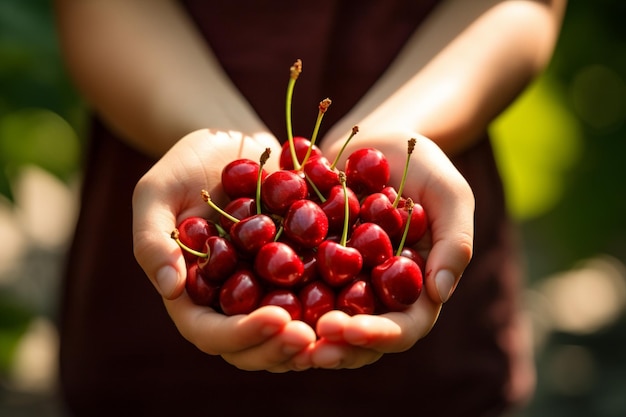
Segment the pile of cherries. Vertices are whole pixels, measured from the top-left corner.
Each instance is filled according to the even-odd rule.
[[[214,221],[198,216],[183,219],[171,235],[183,250],[187,266],[186,291],[194,303],[211,307],[226,315],[247,314],[262,306],[276,305],[285,308],[294,320],[301,320],[314,327],[320,316],[334,308],[350,314],[375,314],[406,309],[418,299],[422,290],[424,260],[412,247],[422,238],[427,228],[426,214],[421,205],[401,195],[415,139],[409,140],[406,164],[402,181],[398,188],[390,185],[390,166],[383,153],[373,148],[362,148],[349,155],[342,171],[325,157],[314,141],[290,135],[280,154],[279,170],[269,173],[263,167],[270,156],[269,148],[255,161],[243,158],[232,161],[222,169],[221,186],[230,201],[223,207],[218,207],[204,189],[200,196],[218,213]],[[318,124],[331,101],[327,98],[320,105]],[[359,131],[355,126],[349,140]]]

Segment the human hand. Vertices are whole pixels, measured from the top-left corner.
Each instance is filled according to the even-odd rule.
[[[274,137],[268,134],[246,136],[236,132],[215,132],[207,130],[199,130],[186,136],[170,149],[138,182],[133,197],[133,237],[135,257],[162,297],[169,314],[182,335],[201,350],[209,354],[220,355],[228,362],[242,369],[255,370],[264,369],[279,373],[294,367],[288,362],[315,341],[315,331],[302,322],[292,321],[286,310],[273,306],[264,307],[250,314],[227,317],[209,308],[195,305],[185,291],[186,267],[180,248],[170,237],[171,232],[181,220],[192,215],[209,216],[210,210],[200,196],[200,190],[207,189],[218,204],[225,199],[220,185],[222,168],[229,162],[238,158],[258,159],[266,148],[270,148],[273,155],[280,155],[280,146]],[[276,170],[278,157],[268,159],[267,170]]]
[[[442,304],[449,299],[472,255],[474,201],[473,194],[468,184],[440,148],[427,138],[405,132],[396,132],[382,136],[369,136],[363,133],[349,145],[344,154],[344,159],[355,149],[371,146],[381,150],[389,160],[392,171],[391,184],[399,184],[406,157],[406,144],[409,138],[414,137],[418,139],[412,155],[404,194],[423,205],[429,220],[429,233],[420,243],[418,249],[426,258],[425,292],[407,311],[388,313],[376,316],[366,315],[349,316],[339,311],[333,311],[322,316],[318,322],[316,331],[320,339],[307,357],[310,366],[328,368],[354,368],[366,365],[379,359],[383,354],[407,350],[428,333],[437,320]],[[342,143],[337,140],[322,150],[330,155],[337,152]]]

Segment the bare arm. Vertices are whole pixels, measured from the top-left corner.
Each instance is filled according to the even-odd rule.
[[[268,130],[225,75],[218,63],[176,1],[168,0],[55,0],[61,44],[70,70],[78,86],[91,105],[130,143],[147,154],[159,157],[179,139],[193,130],[207,127],[224,131],[235,130],[251,136]]]
[[[500,112],[511,103],[536,74],[545,67],[551,56],[565,6],[565,0],[477,0],[473,1],[451,0],[442,4],[410,40],[398,58],[384,76],[353,110],[330,133],[326,145],[336,149],[354,124],[358,122],[361,132],[373,136],[390,132],[416,132],[432,139],[448,154],[454,154],[470,146]]]

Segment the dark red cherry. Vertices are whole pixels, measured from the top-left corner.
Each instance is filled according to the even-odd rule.
[[[311,144],[310,140],[306,138],[298,136],[293,137],[297,159],[300,163],[303,161]],[[282,145],[281,153],[279,159],[279,167],[283,170],[293,170],[294,168],[292,157],[288,141]],[[317,155],[322,155],[321,150],[315,145],[313,145],[311,152],[310,158]]]
[[[371,272],[371,280],[374,291],[381,302],[391,311],[403,311],[415,302],[419,297],[421,293],[423,281],[420,267],[412,260],[406,257],[400,256],[394,256],[383,263],[373,268]]]
[[[230,234],[231,240],[242,256],[254,256],[262,246],[273,241],[276,235],[276,226],[274,222],[269,216],[262,214],[257,214],[242,220],[235,224],[231,229]]]
[[[343,188],[340,184],[331,189],[327,199],[321,206],[328,219],[329,228],[329,232],[341,232],[344,226],[345,212],[345,198]],[[360,209],[360,203],[357,196],[351,189],[347,188],[349,214],[348,225],[349,228],[356,223],[359,217]]]
[[[217,305],[220,291],[220,287],[218,283],[213,283],[206,280],[202,271],[198,264],[194,263],[189,266],[187,270],[187,276],[185,286],[186,291],[193,303],[197,305],[213,307]]]
[[[299,296],[302,306],[302,320],[313,328],[315,329],[317,322],[322,315],[334,309],[335,307],[335,292],[322,281],[316,281],[307,285],[299,292]]]
[[[364,314],[373,314],[375,311],[376,303],[374,293],[369,279],[359,278],[342,288],[336,298],[336,309],[340,310],[349,315]]]
[[[346,159],[345,172],[347,179],[347,184],[356,194],[363,195],[379,192],[388,184],[390,177],[390,170],[388,161],[382,152],[374,148],[363,148],[355,151]]]
[[[330,162],[322,154],[314,157],[310,157],[305,164],[303,168],[307,181],[312,182],[321,194],[325,196],[330,190],[333,187],[340,184],[338,174],[338,170],[332,167]]]
[[[217,228],[213,223],[202,217],[196,216],[191,216],[181,221],[178,226],[178,240],[186,246],[196,251],[201,252],[205,242],[211,236],[216,236],[219,234]],[[191,262],[196,260],[197,256],[187,251],[183,250],[183,255],[186,261]]]
[[[251,270],[245,269],[239,269],[228,278],[223,284],[220,291],[219,300],[222,311],[225,315],[247,314],[255,310],[258,306],[263,294],[263,288],[259,281]]]
[[[339,243],[332,241],[326,240],[318,246],[317,255],[317,270],[323,280],[328,284],[334,287],[339,287],[344,285],[353,279],[361,271],[363,264],[363,259],[360,253],[357,249],[345,246]]]
[[[410,247],[404,247],[401,251],[400,256],[403,256],[413,260],[415,262],[416,262],[422,271],[422,273],[424,273],[425,267],[425,260],[423,256],[414,249]]]
[[[203,248],[202,252],[207,254],[207,258],[198,258],[198,264],[202,270],[204,275],[207,280],[219,283],[228,278],[236,269],[238,262],[236,250],[233,244],[225,238],[217,236],[212,236],[207,239]]]
[[[394,256],[392,244],[390,239],[386,232],[378,225],[374,223],[360,223],[353,231],[347,245],[358,250],[361,254],[363,259],[363,265],[369,269],[384,262]]]
[[[231,201],[224,207],[224,211],[237,219],[242,220],[256,214],[256,203],[254,199],[250,197],[241,197]],[[222,228],[229,234],[234,222],[224,215],[220,215],[219,221]]]
[[[291,247],[284,243],[280,242],[269,242],[261,247],[255,256],[254,265],[255,272],[268,283],[276,286],[285,287],[291,287],[299,283],[302,277],[304,270],[304,265],[296,252]]]
[[[324,239],[328,232],[328,219],[322,208],[317,204],[310,200],[305,199],[294,202],[289,208],[285,216],[283,224],[284,228],[284,233],[297,245],[303,248],[313,248],[318,246]]]
[[[293,171],[278,170],[269,174],[263,182],[261,188],[261,201],[272,214],[283,215],[291,205],[295,202],[306,198],[308,194],[307,184],[302,175]]]
[[[300,320],[302,316],[302,304],[298,296],[292,291],[288,289],[276,289],[267,293],[262,299],[259,306],[274,305],[284,308],[290,315],[292,320]]]
[[[255,198],[260,165],[258,162],[248,159],[243,158],[229,162],[223,169],[221,175],[221,182],[223,190],[231,200],[241,197]],[[267,176],[267,171],[261,170],[261,181]]]
[[[363,222],[369,222],[376,223],[386,231],[388,235],[393,236],[402,231],[403,221],[402,217],[399,211],[384,193],[374,193],[366,196],[361,205],[360,213],[360,217]]]
[[[425,210],[420,204],[414,203],[411,216],[411,220],[407,234],[405,246],[412,246],[419,242],[426,232],[428,227],[428,222]],[[402,228],[397,233],[392,236],[390,236],[394,242],[398,242],[401,240],[408,217],[408,211],[403,208],[404,200],[398,205],[398,211],[403,219]]]

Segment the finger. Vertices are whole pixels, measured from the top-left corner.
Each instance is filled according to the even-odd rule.
[[[428,152],[429,157],[425,167],[439,174],[427,176],[426,182],[420,186],[421,190],[414,191],[420,196],[419,201],[423,206],[429,218],[430,224],[430,237],[432,244],[426,263],[425,287],[430,297],[434,300],[445,302],[449,299],[466,267],[472,258],[474,229],[474,211],[475,203],[473,193],[469,185],[447,157],[432,141],[423,138],[417,143],[426,148],[431,148]]]
[[[382,355],[382,353],[372,350],[351,345],[344,343],[331,342],[325,339],[321,339],[315,346],[312,355],[312,361],[315,367],[327,369],[354,369],[368,365],[378,360]]]
[[[210,308],[195,305],[185,293],[180,297],[173,300],[165,300],[165,305],[170,316],[183,336],[202,351],[209,354],[217,355],[238,352],[260,344],[264,342],[281,331],[291,318],[287,311],[277,306],[268,306],[260,308],[247,315],[226,316]]]
[[[316,336],[312,328],[303,322],[299,321],[291,321],[286,323],[282,330],[262,343],[238,352],[223,354],[223,358],[228,362],[242,370],[271,370],[274,372],[284,372],[292,369],[288,362],[296,355],[304,350],[311,344],[315,342]]]

